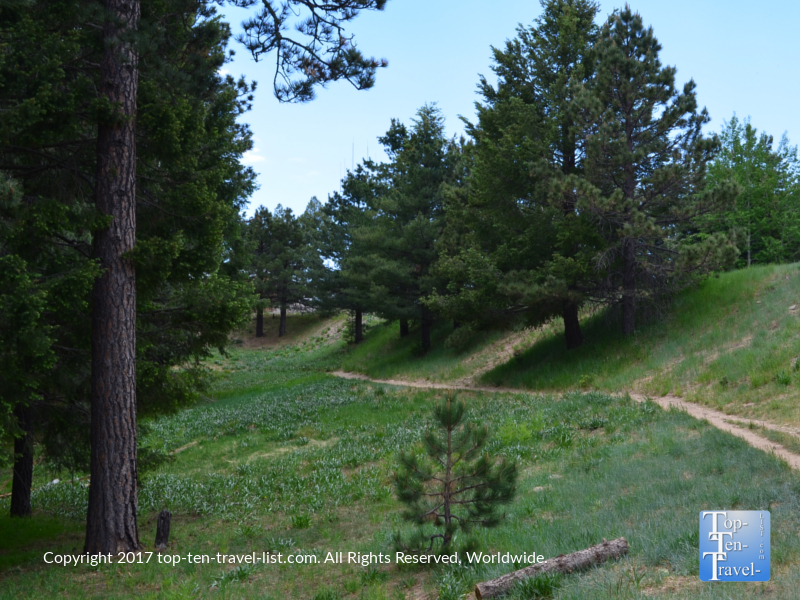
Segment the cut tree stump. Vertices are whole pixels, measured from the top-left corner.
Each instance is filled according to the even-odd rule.
[[[569,573],[587,568],[604,562],[610,559],[615,559],[627,553],[629,546],[624,537],[611,541],[607,541],[583,550],[549,559],[541,563],[535,564],[499,577],[476,585],[475,594],[477,600],[482,600],[495,597],[504,594],[519,581],[547,573]]]
[[[162,510],[157,521],[157,528],[155,544],[157,550],[165,550],[169,541],[171,516],[171,512],[167,510]]]

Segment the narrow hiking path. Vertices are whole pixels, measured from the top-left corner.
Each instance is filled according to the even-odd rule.
[[[428,389],[433,389],[494,392],[519,393],[518,392],[530,393],[530,390],[522,390],[511,388],[469,385],[465,382],[443,383],[437,383],[423,380],[381,379],[374,379],[359,373],[340,371],[334,371],[329,374],[345,379],[358,380],[389,385]]]
[[[713,409],[688,402],[676,396],[651,397],[638,393],[628,392],[631,398],[638,402],[643,402],[648,398],[666,410],[673,408],[682,411],[699,420],[706,420],[715,427],[738,437],[753,447],[766,452],[774,454],[784,460],[794,469],[800,471],[800,455],[788,450],[785,446],[756,434],[749,426],[755,426],[792,435],[800,439],[800,430],[760,420],[743,418],[723,413]],[[424,381],[384,379],[374,379],[361,374],[341,371],[334,371],[329,374],[345,379],[364,381],[374,383],[415,388],[465,391],[476,391],[494,393],[518,393],[531,394],[536,392],[531,390],[514,388],[447,384]]]

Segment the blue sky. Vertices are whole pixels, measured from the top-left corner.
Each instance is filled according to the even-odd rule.
[[[237,57],[225,68],[234,75],[243,74],[259,83],[253,110],[243,118],[254,130],[255,148],[244,160],[257,171],[260,189],[253,195],[248,213],[263,205],[273,210],[278,203],[301,213],[312,195],[324,201],[356,158],[356,164],[368,154],[374,159],[385,158],[376,139],[388,129],[392,117],[408,123],[422,104],[436,102],[446,118],[448,136],[464,131],[458,115],[473,119],[478,74],[491,75],[490,46],[502,46],[506,39],[514,38],[517,24],[529,25],[542,12],[538,0],[390,0],[383,12],[361,14],[348,28],[365,54],[388,59],[389,67],[379,70],[374,89],[359,92],[343,81],[318,90],[317,99],[305,104],[281,104],[274,98],[271,85],[274,72],[272,56],[255,63],[243,47],[232,41]],[[700,105],[708,108],[712,121],[708,129],[716,131],[735,113],[741,118],[751,117],[753,125],[779,138],[785,131],[794,145],[800,138],[800,118],[798,114],[800,41],[800,2],[779,0],[641,0],[630,2],[662,44],[661,63],[677,66],[677,85],[694,78]],[[248,11],[225,6],[221,11],[236,33]],[[601,20],[624,3],[601,1]]]

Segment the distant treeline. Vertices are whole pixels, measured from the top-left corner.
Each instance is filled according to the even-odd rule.
[[[452,319],[457,326],[447,343],[459,345],[476,329],[519,322],[535,325],[560,315],[569,349],[584,342],[578,315],[586,304],[618,307],[622,334],[632,335],[641,316],[658,315],[673,294],[715,271],[758,263],[800,260],[800,191],[797,152],[784,137],[776,148],[772,138],[733,116],[718,136],[702,132],[711,117],[697,105],[694,81],[676,89],[675,68],[661,65],[657,38],[632,9],[617,10],[598,28],[598,4],[588,0],[545,0],[543,15],[500,48],[493,48],[496,85],[481,77],[476,122],[465,121],[468,139],[447,139],[442,116],[434,104],[422,107],[409,127],[394,119],[381,141],[390,162],[363,161],[345,179],[324,205],[314,198],[299,218],[280,206],[273,215],[263,208],[245,225],[254,255],[250,272],[261,298],[281,307],[300,300],[324,310],[347,309],[355,315],[355,342],[361,339],[361,317],[366,311],[400,323],[400,335],[408,334],[410,321],[419,325],[423,350],[430,348],[430,327],[436,319]]]

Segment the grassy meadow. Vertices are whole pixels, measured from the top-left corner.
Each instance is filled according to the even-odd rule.
[[[557,324],[536,333],[536,341],[509,363],[484,374],[484,382],[548,390],[512,393],[462,392],[472,420],[490,426],[490,452],[514,459],[519,467],[518,492],[500,527],[474,532],[480,548],[489,552],[536,552],[550,558],[624,535],[631,547],[628,557],[592,570],[515,589],[508,598],[610,599],[615,598],[796,598],[800,580],[800,477],[781,461],[678,411],[664,411],[652,402],[637,403],[615,392],[624,389],[693,394],[712,389],[703,402],[791,421],[795,411],[789,405],[799,381],[789,359],[796,352],[796,313],[787,310],[800,285],[796,265],[738,272],[710,281],[681,298],[667,322],[647,326],[632,340],[617,340],[600,315],[586,322],[587,345],[569,358],[558,347]],[[139,532],[147,550],[152,550],[157,512],[166,507],[174,513],[168,555],[267,552],[297,555],[322,563],[328,552],[390,552],[393,533],[407,531],[391,484],[399,449],[421,446],[421,436],[431,422],[431,408],[447,392],[378,385],[332,377],[330,370],[355,368],[380,377],[461,378],[471,361],[491,365],[499,334],[486,334],[461,353],[441,348],[448,327],[437,329],[438,349],[422,360],[415,352],[412,337],[397,341],[396,327],[374,324],[358,349],[335,340],[344,322],[305,315],[290,318],[288,339],[256,340],[245,330],[227,355],[209,361],[218,376],[209,400],[196,407],[142,423],[141,446],[164,461],[141,474]],[[0,598],[196,598],[334,600],[462,599],[478,583],[522,565],[461,565],[433,568],[340,564],[224,565],[157,562],[69,567],[43,564],[43,552],[80,553],[88,490],[81,474],[52,473],[42,464],[35,467],[34,517],[23,520],[0,517]],[[772,580],[767,583],[702,584],[698,577],[698,512],[713,509],[771,510],[772,516]],[[0,472],[0,491],[11,490],[9,469]],[[781,370],[789,371],[789,385],[775,379]],[[7,516],[9,498],[0,499],[0,513]],[[516,332],[524,346],[533,332]],[[598,338],[610,349],[601,357]]]

